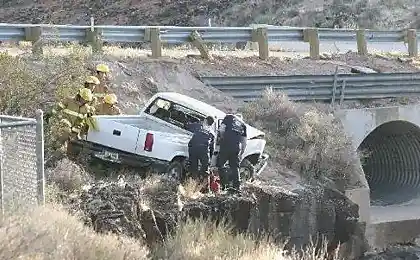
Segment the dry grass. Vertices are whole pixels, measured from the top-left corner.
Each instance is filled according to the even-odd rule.
[[[111,46],[104,46],[102,55],[123,58],[145,58],[152,54],[150,49],[126,47],[121,47],[117,45]],[[215,47],[210,47],[209,49],[212,55],[219,56],[229,56],[243,58],[243,57],[258,56],[258,48],[254,50],[248,48],[243,50],[237,49],[233,46],[221,46],[216,44]],[[66,46],[62,46],[62,44],[58,44],[55,46],[50,46],[48,45],[44,47],[44,57],[53,56],[53,57],[60,56],[66,56],[72,53],[75,49],[88,55],[91,55],[91,48],[87,47],[79,46],[75,44]],[[189,55],[199,55],[200,53],[196,48],[185,45],[186,46],[163,48],[162,51],[162,57],[180,58],[184,58]],[[281,45],[275,44],[270,44],[271,56],[276,57],[301,58],[309,55],[309,51],[297,52],[284,51],[281,47]],[[19,44],[12,44],[4,45],[0,49],[6,52],[13,56],[20,56],[30,54],[31,50],[30,46]]]
[[[116,260],[120,259],[135,260],[146,259],[197,260],[219,260],[223,259],[230,260],[238,259],[245,260],[259,259],[264,260],[321,260],[326,258],[325,250],[316,253],[313,248],[299,254],[295,251],[288,252],[266,240],[255,241],[250,237],[243,235],[233,235],[230,229],[226,226],[217,225],[211,222],[200,220],[189,220],[180,226],[174,235],[170,237],[161,245],[152,250],[152,255],[143,243],[129,238],[107,234],[98,234],[82,224],[82,222],[59,207],[50,205],[41,207],[7,216],[0,223],[0,259],[56,260],[77,259],[91,260],[96,259],[104,260],[109,259]]]
[[[37,208],[29,212],[19,213],[8,217],[1,222],[0,231],[1,240],[0,251],[0,259],[29,259],[33,260],[50,259],[79,259],[90,260],[97,259],[103,260],[108,259],[112,260],[123,259],[147,259],[148,249],[137,241],[128,238],[111,235],[100,235],[84,226],[76,217],[71,216],[64,210],[48,206]]]
[[[313,247],[303,252],[297,253],[297,251],[288,252],[277,245],[272,244],[266,239],[262,239],[255,241],[252,237],[244,235],[233,235],[230,228],[224,225],[220,225],[200,219],[202,220],[189,220],[181,225],[173,236],[166,240],[163,247],[157,248],[154,252],[155,259],[192,260],[232,260],[236,259],[247,260],[257,259],[266,260],[317,260],[326,259],[327,254],[325,250],[320,250],[318,253]]]
[[[178,190],[181,195],[186,198],[192,199],[196,199],[204,195],[201,192],[202,189],[205,188],[206,184],[205,183],[201,183],[196,180],[190,178],[186,180],[184,184],[179,186]]]
[[[60,190],[67,192],[73,192],[82,188],[82,186],[88,184],[92,180],[92,176],[84,169],[81,166],[66,158],[64,158],[57,162],[55,167],[47,169],[46,174],[47,179],[51,184],[55,184]]]
[[[285,95],[267,90],[261,100],[251,103],[244,109],[243,114],[246,119],[267,132],[268,151],[272,154],[272,160],[278,160],[278,163],[299,173],[303,177],[307,179],[321,179],[325,177],[336,182],[340,186],[345,185],[341,181],[349,182],[352,178],[355,172],[355,166],[360,163],[358,156],[354,151],[351,144],[351,140],[347,138],[340,124],[331,113],[328,113],[326,108],[318,107],[309,104],[297,103],[291,102]]]

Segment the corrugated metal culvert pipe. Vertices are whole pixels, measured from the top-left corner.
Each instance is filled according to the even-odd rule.
[[[366,156],[362,160],[363,169],[371,190],[371,205],[389,205],[406,203],[420,196],[420,128],[411,123],[403,121],[394,121],[383,124],[370,133],[360,145],[359,150]]]

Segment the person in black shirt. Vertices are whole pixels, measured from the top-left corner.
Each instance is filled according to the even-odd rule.
[[[215,120],[210,116],[206,118],[201,126],[195,126],[192,138],[190,140],[188,145],[189,149],[190,171],[192,177],[204,180],[207,176],[209,168],[209,161],[212,156],[214,151],[214,147],[215,135],[209,126],[212,126]],[[198,171],[198,165],[199,161],[201,165],[200,171]]]
[[[240,177],[239,170],[241,158],[244,151],[246,147],[247,137],[247,129],[245,123],[241,120],[232,114],[227,114],[224,118],[221,125],[219,129],[220,141],[220,149],[219,154],[217,160],[217,165],[220,177],[221,183],[223,188],[227,188],[226,187],[230,179],[233,185],[233,192],[239,192],[240,188]],[[223,168],[226,161],[228,161],[231,172],[229,176],[223,173]]]

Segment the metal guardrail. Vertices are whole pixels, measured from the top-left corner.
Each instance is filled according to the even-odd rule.
[[[0,24],[0,41],[25,41],[25,28],[37,27],[41,27],[43,31],[43,39],[49,40],[70,41],[86,41],[86,31],[93,27],[95,31],[100,29],[103,40],[107,42],[147,42],[146,29],[151,28],[159,28],[162,41],[169,43],[183,43],[188,41],[188,36],[194,31],[198,31],[205,42],[218,42],[231,43],[251,41],[252,39],[253,28],[249,27],[187,27],[165,26],[106,26],[104,25],[96,26],[57,25],[45,24]],[[291,28],[268,26],[268,42],[295,41],[304,41],[304,28]],[[377,31],[379,30],[365,30],[365,37],[368,42],[398,42],[403,41],[406,33],[405,30]],[[356,34],[357,30],[347,29],[336,29],[318,28],[319,37],[320,41],[352,41],[356,40]]]
[[[420,36],[415,29],[382,31],[358,29],[301,28],[268,26],[238,27],[187,27],[165,26],[123,26],[101,25],[83,26],[40,24],[0,24],[0,41],[29,41],[33,43],[32,53],[41,53],[43,43],[52,41],[63,42],[69,42],[74,41],[88,43],[92,46],[92,51],[97,52],[102,49],[102,43],[151,43],[152,55],[155,59],[162,56],[162,43],[171,44],[180,44],[194,41],[194,46],[201,46],[201,54],[204,58],[208,58],[203,43],[237,43],[258,42],[259,57],[266,60],[269,56],[269,43],[284,42],[308,42],[310,49],[310,58],[319,59],[320,55],[319,50],[320,42],[330,41],[335,42],[349,42],[356,41],[359,54],[364,55],[368,54],[367,43],[400,42],[407,42],[409,57],[415,57],[418,53],[418,46],[417,42]]]
[[[330,101],[334,99],[349,100],[372,99],[402,97],[407,97],[413,95],[420,95],[420,73],[373,73],[369,74],[348,74],[326,75],[304,75],[282,76],[238,76],[216,77],[199,77],[200,80],[208,86],[214,87],[236,98],[246,101],[252,101],[261,98],[264,90],[271,87],[274,91],[281,91],[287,94],[291,100],[300,101],[316,100],[319,101]]]

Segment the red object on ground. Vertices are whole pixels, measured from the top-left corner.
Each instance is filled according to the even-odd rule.
[[[210,190],[215,193],[221,192],[220,191],[220,179],[218,175],[213,175],[213,174],[209,176]]]

